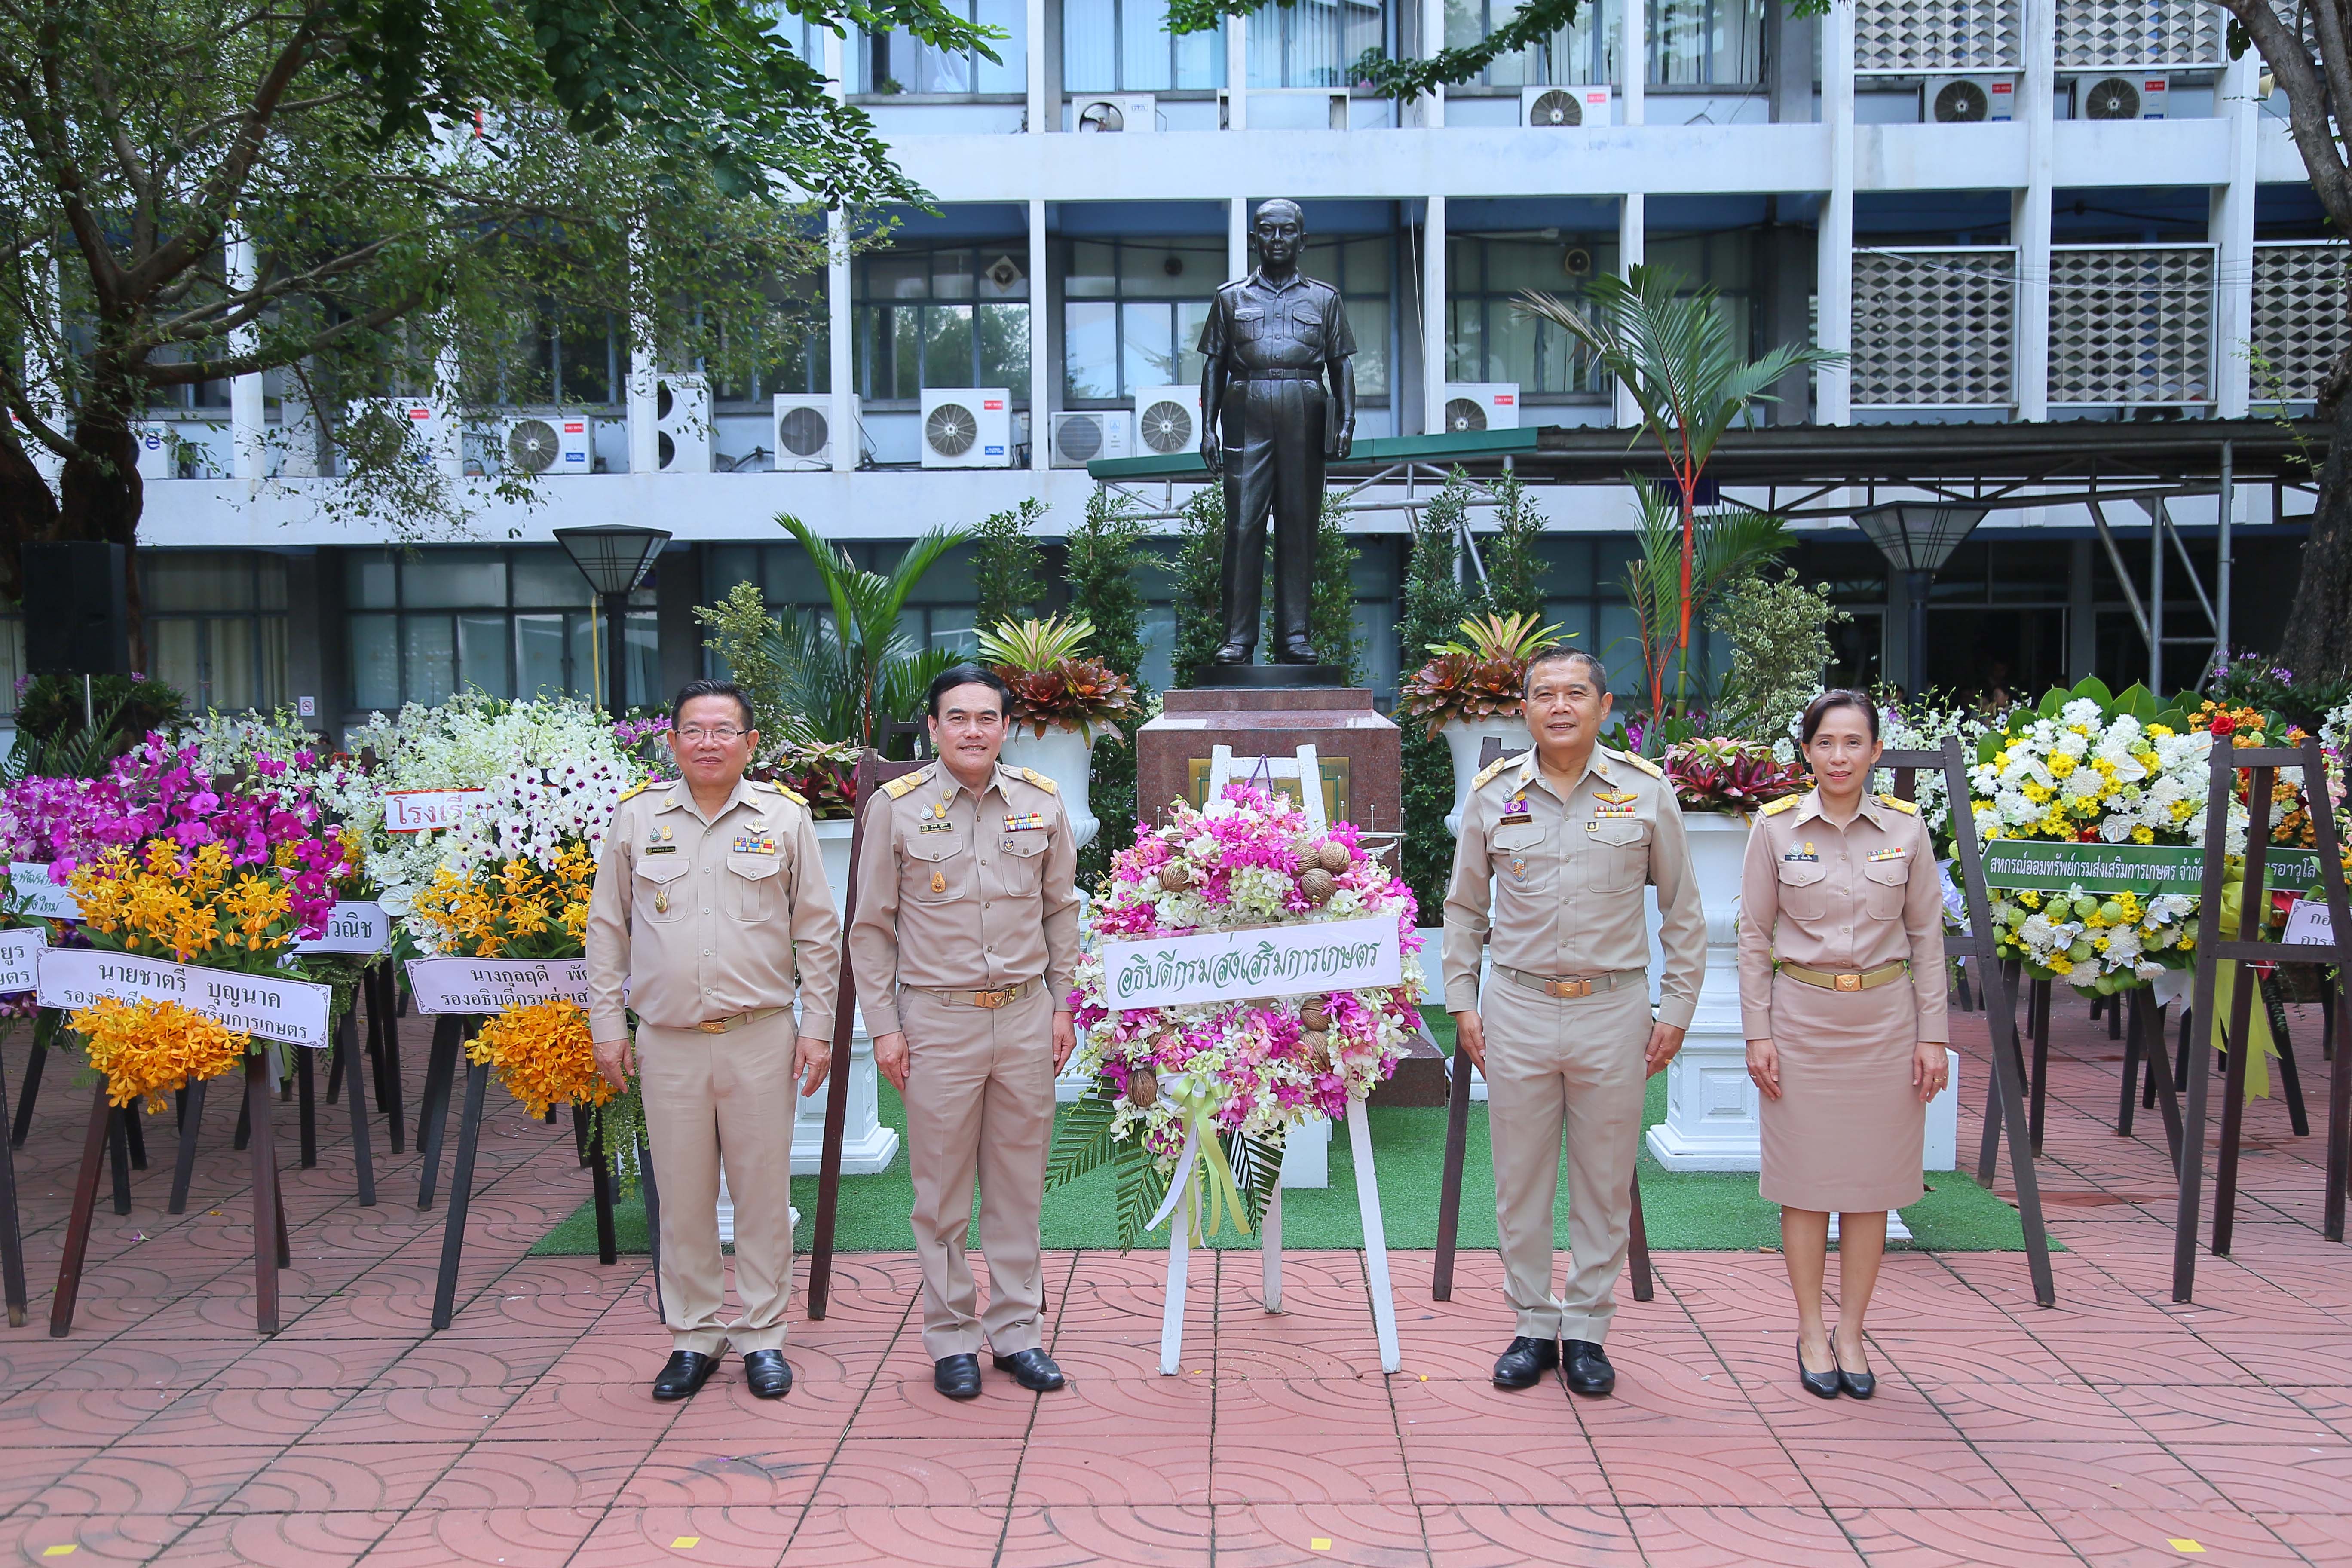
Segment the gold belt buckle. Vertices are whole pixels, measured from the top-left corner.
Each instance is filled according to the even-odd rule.
[[[1593,982],[1590,979],[1570,979],[1549,982],[1548,987],[1556,997],[1570,999],[1588,997],[1593,993]]]
[[[1857,973],[1843,973],[1833,975],[1834,989],[1840,992],[1859,992],[1863,987],[1863,975]]]
[[[987,1009],[1000,1009],[1013,1001],[1019,989],[1016,985],[973,993],[974,1005]]]
[[[702,1021],[697,1025],[698,1030],[709,1035],[721,1035],[728,1032],[730,1026],[730,1021],[725,1019]]]

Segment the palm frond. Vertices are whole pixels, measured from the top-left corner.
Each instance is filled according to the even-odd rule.
[[[1114,1167],[1116,1173],[1116,1210],[1121,1253],[1131,1250],[1147,1233],[1150,1220],[1166,1195],[1167,1181],[1137,1140],[1117,1144],[1119,1154]],[[1184,1223],[1181,1208],[1172,1223]]]
[[[1259,1228],[1279,1183],[1285,1150],[1281,1137],[1267,1141],[1235,1133],[1225,1138],[1226,1153],[1237,1187],[1249,1209],[1249,1222],[1254,1232]]]
[[[1098,1079],[1088,1093],[1065,1110],[1057,1125],[1045,1172],[1045,1184],[1047,1192],[1082,1178],[1111,1160],[1115,1147],[1112,1132],[1118,1112],[1111,1098],[1118,1090],[1108,1079]]]

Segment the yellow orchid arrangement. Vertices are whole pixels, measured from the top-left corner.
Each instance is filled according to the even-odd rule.
[[[581,955],[595,871],[594,854],[587,844],[575,842],[559,847],[544,863],[515,857],[470,876],[458,868],[444,863],[414,901],[414,916],[428,928],[438,951],[457,956],[536,959]]]

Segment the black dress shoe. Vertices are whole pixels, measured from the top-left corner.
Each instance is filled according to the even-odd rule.
[[[1853,1398],[1866,1400],[1874,1395],[1875,1388],[1874,1373],[1848,1372],[1840,1363],[1836,1373],[1837,1382],[1843,1394]],[[1833,1359],[1837,1356],[1833,1342],[1832,1347]]]
[[[965,1400],[976,1398],[981,1391],[981,1377],[977,1354],[964,1353],[940,1358],[935,1364],[934,1385],[937,1391],[949,1398]]]
[[[1520,1336],[1514,1339],[1496,1363],[1492,1380],[1496,1387],[1507,1389],[1518,1389],[1532,1386],[1558,1364],[1559,1345],[1556,1340]]]
[[[790,1393],[793,1383],[793,1374],[781,1348],[746,1352],[743,1357],[747,1386],[754,1396],[765,1399],[782,1398]]]
[[[717,1368],[720,1358],[717,1355],[688,1351],[674,1351],[655,1380],[652,1392],[656,1401],[678,1401],[691,1397],[707,1383]]]
[[[1613,1389],[1616,1374],[1601,1345],[1591,1342],[1570,1340],[1564,1342],[1564,1374],[1569,1389],[1579,1394],[1596,1397],[1608,1395]]]
[[[1023,1389],[1038,1393],[1055,1391],[1065,1386],[1066,1377],[1056,1364],[1042,1349],[1032,1348],[1007,1354],[996,1354],[992,1358],[997,1370],[1010,1372]]]
[[[1226,643],[1216,650],[1210,662],[1216,665],[1247,665],[1253,661],[1255,648],[1235,643]]]
[[[1801,1347],[1798,1356],[1801,1384],[1806,1392],[1822,1398],[1835,1398],[1840,1391],[1840,1374],[1834,1365],[1831,1371],[1817,1373],[1804,1367]]]
[[[1319,657],[1312,646],[1303,643],[1285,644],[1275,656],[1275,662],[1283,664],[1313,665],[1320,662]]]

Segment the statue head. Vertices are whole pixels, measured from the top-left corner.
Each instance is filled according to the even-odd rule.
[[[1297,263],[1306,234],[1302,210],[1297,203],[1286,198],[1273,198],[1259,205],[1254,226],[1261,262],[1277,270],[1286,270]]]

